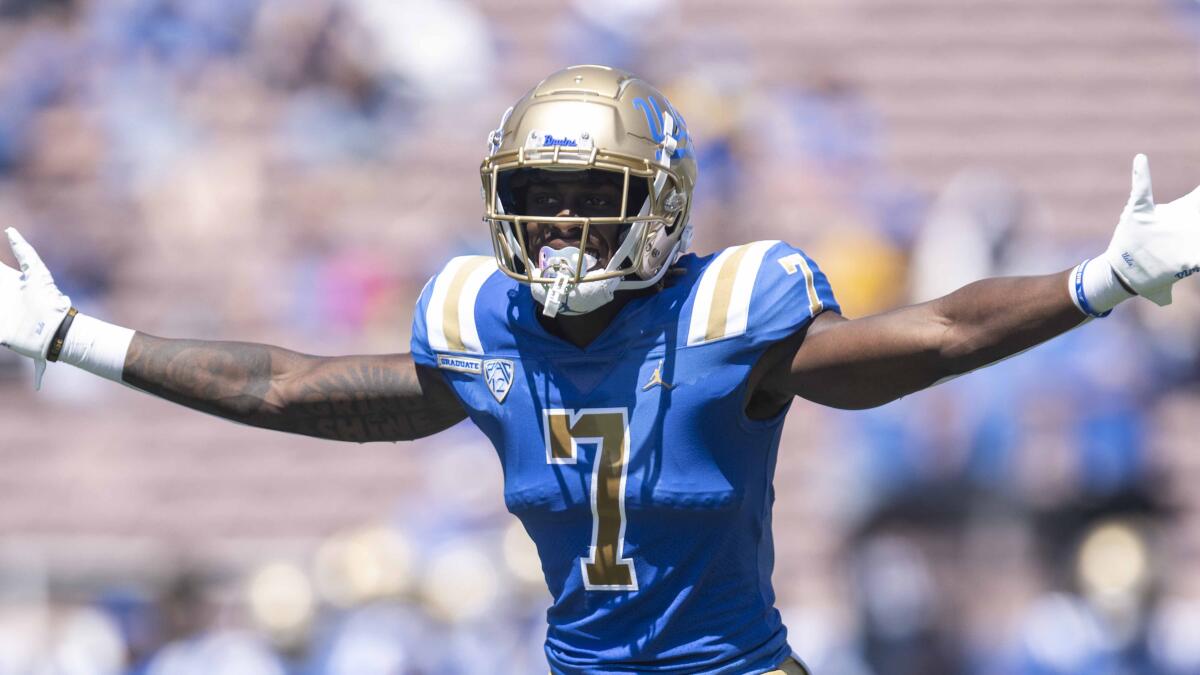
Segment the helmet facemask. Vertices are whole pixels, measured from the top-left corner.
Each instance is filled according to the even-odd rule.
[[[686,244],[687,237],[674,237],[686,212],[686,198],[671,170],[645,161],[612,156],[589,147],[579,150],[579,139],[573,139],[577,146],[555,145],[553,150],[522,148],[514,158],[488,157],[492,172],[483,174],[484,194],[495,253],[501,270],[515,279],[528,283],[547,316],[584,314],[612,300],[616,291],[644,288],[656,284]],[[572,215],[549,215],[528,202],[529,191],[539,185],[572,182],[605,182],[616,187],[617,198],[605,209],[570,208]],[[584,249],[546,251],[530,238],[530,229],[535,228],[579,229],[578,240]],[[620,226],[617,244],[606,262],[587,249],[597,227]]]

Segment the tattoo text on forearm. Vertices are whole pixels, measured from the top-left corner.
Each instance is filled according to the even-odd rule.
[[[356,442],[405,440],[427,435],[451,426],[462,417],[461,409],[432,383],[423,381],[411,363],[399,363],[395,357],[373,356],[326,358],[309,357],[275,347],[247,343],[168,340],[137,334],[126,359],[123,379],[130,385],[157,396],[211,414],[255,426],[330,439]],[[279,373],[295,373],[280,378]]]

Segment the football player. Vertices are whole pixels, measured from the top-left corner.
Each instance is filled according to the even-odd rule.
[[[697,168],[685,121],[658,90],[627,72],[582,65],[551,74],[509,109],[492,135],[480,172],[494,255],[453,258],[423,289],[415,313],[411,354],[315,357],[267,345],[157,338],[75,312],[32,247],[11,229],[7,233],[21,270],[0,270],[0,338],[5,346],[34,360],[38,385],[47,362],[61,361],[186,406],[251,425],[344,441],[399,441],[434,434],[468,417],[493,441],[503,469],[505,504],[522,522],[537,546],[552,598],[545,651],[552,673],[803,673],[791,651],[772,593],[772,478],[783,419],[795,396],[842,409],[874,407],[1035,346],[1137,295],[1168,305],[1173,284],[1200,268],[1200,192],[1155,206],[1146,157],[1134,158],[1132,192],[1107,251],[1067,272],[978,281],[940,299],[861,319],[843,319],[825,275],[804,252],[779,241],[757,241],[701,257],[686,253]]]

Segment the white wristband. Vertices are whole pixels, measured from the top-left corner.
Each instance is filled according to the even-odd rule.
[[[1084,261],[1074,269],[1068,281],[1070,296],[1080,311],[1094,317],[1105,317],[1117,304],[1134,296],[1120,283],[1108,262],[1103,257]]]
[[[66,335],[59,360],[94,374],[121,383],[125,359],[135,331],[122,327],[107,323],[83,314],[77,314]]]

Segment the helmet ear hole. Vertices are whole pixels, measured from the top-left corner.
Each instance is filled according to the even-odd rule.
[[[683,224],[687,205],[687,198],[686,194],[678,189],[673,187],[667,193],[663,200],[663,211],[673,217],[670,223],[665,229],[667,236],[673,236]]]
[[[673,188],[664,200],[664,208],[667,213],[677,214],[683,211],[686,204],[686,198],[684,194]]]

